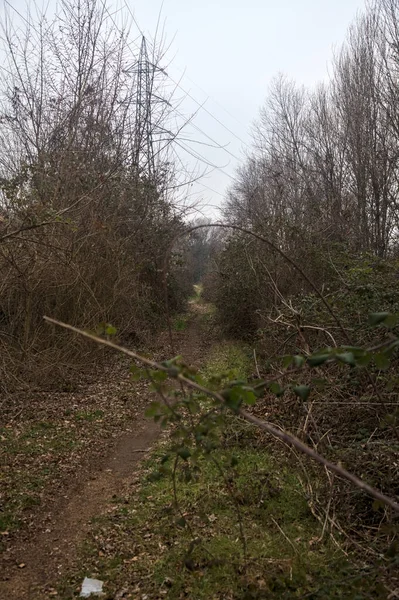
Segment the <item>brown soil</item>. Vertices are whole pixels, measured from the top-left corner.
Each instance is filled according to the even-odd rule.
[[[0,598],[12,600],[21,600],[36,597],[46,598],[51,596],[52,587],[58,577],[62,576],[74,557],[74,548],[87,532],[91,519],[102,512],[110,498],[120,492],[133,474],[137,464],[159,435],[159,429],[150,421],[142,418],[131,424],[132,431],[122,436],[110,455],[101,463],[91,464],[92,476],[88,468],[85,477],[72,488],[68,488],[67,482],[60,498],[53,503],[50,513],[43,519],[41,527],[35,532],[35,536],[26,543],[17,543],[11,552],[14,568],[5,572],[9,579],[0,583]]]
[[[75,465],[75,477],[68,476],[57,486],[56,493],[52,498],[46,499],[35,516],[35,525],[28,530],[21,531],[12,541],[5,554],[0,585],[0,598],[6,600],[30,600],[38,598],[44,600],[58,595],[54,587],[74,560],[76,546],[83,540],[89,529],[91,519],[104,513],[112,498],[118,495],[134,479],[141,461],[159,436],[159,429],[155,424],[144,417],[144,408],[153,397],[144,389],[140,404],[140,411],[134,411],[135,416],[116,440],[111,438],[104,440],[104,447],[101,453],[96,452],[93,457],[81,456]],[[187,330],[174,333],[174,347],[191,363],[199,363],[205,346],[198,326],[198,317],[201,309],[192,304]],[[169,346],[165,335],[164,348]]]

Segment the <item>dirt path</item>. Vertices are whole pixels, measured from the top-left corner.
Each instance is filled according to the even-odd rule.
[[[99,462],[92,463],[85,471],[91,473],[88,477],[82,472],[83,478],[71,487],[64,487],[62,495],[53,502],[50,507],[42,507],[41,523],[30,539],[17,541],[12,550],[12,567],[8,568],[0,584],[0,598],[10,600],[28,600],[39,598],[43,600],[57,595],[54,588],[57,582],[65,573],[75,558],[75,548],[85,537],[89,529],[91,519],[103,513],[111,500],[133,480],[139,464],[159,436],[159,428],[141,414],[129,426],[130,430],[122,434],[109,454]],[[201,308],[194,304],[191,308],[186,330],[175,333],[174,345],[187,361],[194,364],[200,360],[204,349],[204,343],[201,339],[198,323]],[[165,346],[169,345],[165,337]]]
[[[121,490],[133,475],[137,464],[159,435],[159,429],[151,422],[143,419],[132,424],[132,432],[122,436],[113,452],[102,465],[93,465],[94,472],[91,479],[72,489],[66,490],[65,498],[60,498],[52,507],[51,512],[46,519],[43,529],[25,545],[21,545],[14,550],[15,562],[14,572],[8,581],[0,582],[0,599],[21,600],[36,597],[40,589],[46,598],[51,592],[51,587],[57,578],[61,577],[73,560],[75,546],[87,533],[90,520],[101,513],[110,498]]]

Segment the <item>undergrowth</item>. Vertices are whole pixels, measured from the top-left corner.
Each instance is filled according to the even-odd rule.
[[[109,511],[93,523],[90,541],[86,542],[79,556],[80,567],[63,582],[59,590],[63,599],[76,597],[83,576],[92,576],[105,581],[106,598],[110,600],[123,593],[120,597],[145,599],[160,598],[226,599],[295,598],[387,598],[387,590],[383,582],[388,570],[374,558],[347,554],[345,537],[339,533],[333,537],[328,535],[319,519],[315,518],[304,492],[302,473],[291,464],[283,450],[272,451],[251,426],[234,417],[228,419],[223,431],[222,445],[215,460],[202,455],[193,469],[186,460],[179,461],[175,474],[175,490],[167,473],[159,477],[159,466],[164,464],[170,441],[168,434],[144,465],[143,470],[133,489],[126,490],[126,495],[116,499]],[[214,376],[239,379],[248,377],[253,366],[250,350],[234,343],[224,343],[212,348],[201,373],[210,381]]]

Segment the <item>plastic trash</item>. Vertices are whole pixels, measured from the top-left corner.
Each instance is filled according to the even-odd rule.
[[[88,598],[92,595],[103,596],[102,588],[103,590],[103,582],[99,580],[85,577],[83,581],[80,596],[84,598]]]

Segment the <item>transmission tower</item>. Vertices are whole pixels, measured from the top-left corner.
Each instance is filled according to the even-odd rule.
[[[149,60],[146,38],[143,36],[141,42],[140,50],[137,62],[131,70],[137,75],[136,85],[137,85],[133,151],[133,164],[139,175],[148,178],[149,181],[153,181],[155,177],[155,153],[154,149],[156,133],[153,118],[153,110],[155,105],[165,101],[161,98],[157,96],[154,90],[158,73],[163,73],[163,70]]]

